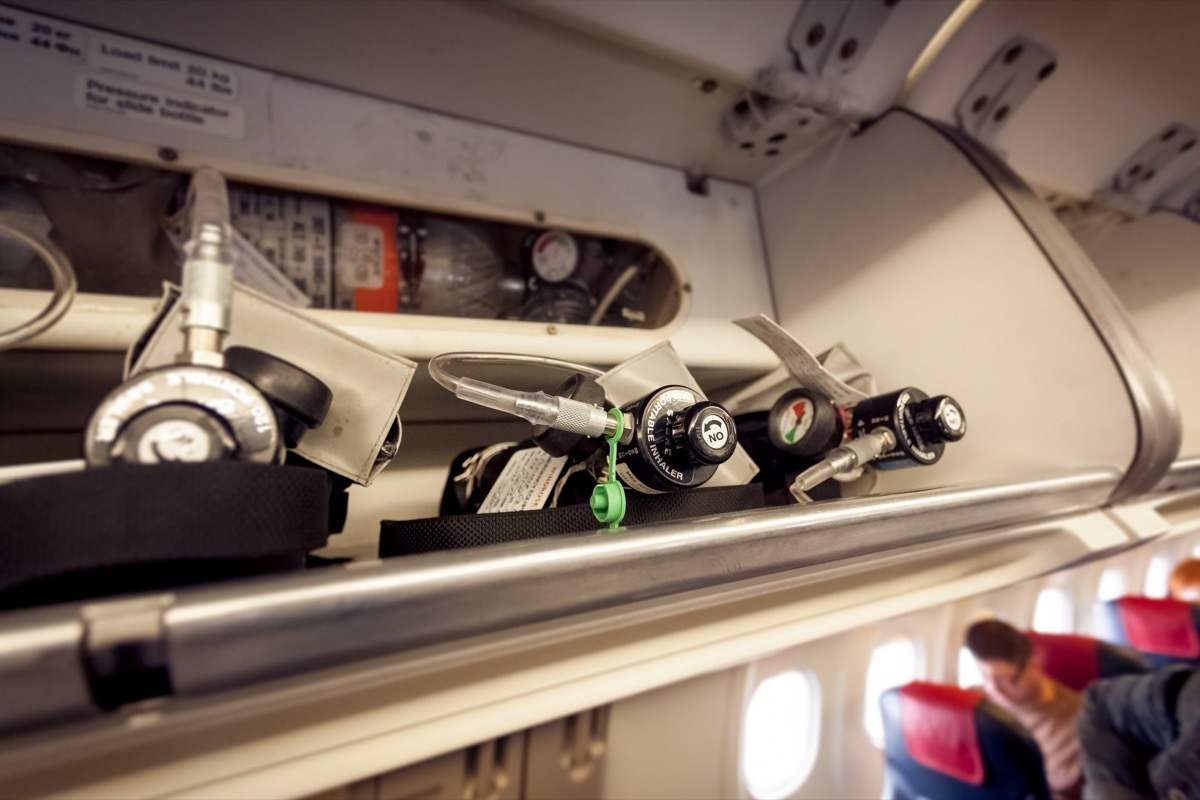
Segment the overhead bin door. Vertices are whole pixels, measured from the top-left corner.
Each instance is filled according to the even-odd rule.
[[[894,111],[854,138],[842,138],[759,188],[764,235],[780,324],[817,350],[842,341],[875,375],[881,388],[914,385],[952,394],[964,405],[972,430],[949,458],[929,469],[882,472],[878,489],[883,492],[1000,481],[1107,466],[1127,472],[1120,494],[1153,485],[1174,457],[1179,435],[1171,394],[1130,329],[1128,319],[1080,248],[1010,171],[954,134],[911,114]]]

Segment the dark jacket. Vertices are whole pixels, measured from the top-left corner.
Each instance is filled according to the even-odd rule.
[[[1095,682],[1086,689],[1077,726],[1084,759],[1084,800],[1128,800],[1157,797],[1169,800],[1200,800],[1200,671],[1190,667],[1174,667],[1143,675],[1127,675]]]

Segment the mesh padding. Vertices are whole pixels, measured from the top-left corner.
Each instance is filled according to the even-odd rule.
[[[587,505],[577,504],[552,509],[448,516],[406,521],[382,521],[379,556],[388,557],[479,546],[602,529]],[[627,491],[627,514],[622,525],[628,526],[662,522],[764,507],[761,484],[750,484],[745,486],[706,488],[656,495],[641,495]]]

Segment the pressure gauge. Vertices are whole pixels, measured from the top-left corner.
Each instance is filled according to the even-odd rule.
[[[557,283],[570,277],[577,269],[580,259],[580,248],[575,238],[569,233],[559,230],[548,230],[537,234],[529,245],[528,254],[530,265],[537,276],[542,280],[549,283]]]
[[[779,399],[769,413],[768,435],[771,442],[778,450],[796,456],[815,456],[835,447],[842,440],[843,426],[838,411],[826,396],[814,390],[799,388],[788,392]]]

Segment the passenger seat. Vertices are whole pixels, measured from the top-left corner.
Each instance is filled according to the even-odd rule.
[[[1013,717],[985,698],[982,693],[952,686],[921,682],[914,682],[886,691],[880,699],[884,724],[887,783],[884,797],[888,800],[917,800],[921,798],[955,798],[961,800],[1049,800],[1041,753],[1034,739]]]
[[[1200,606],[1175,599],[1126,596],[1098,604],[1097,626],[1101,637],[1110,642],[1131,647],[1143,654],[1153,670],[1176,664],[1200,666]]]
[[[1045,673],[1055,680],[1076,692],[1081,692],[1094,680],[1125,674],[1147,672],[1150,668],[1148,662],[1132,649],[1087,636],[1064,634],[1050,634],[1027,631],[1034,653],[1039,659]]]

